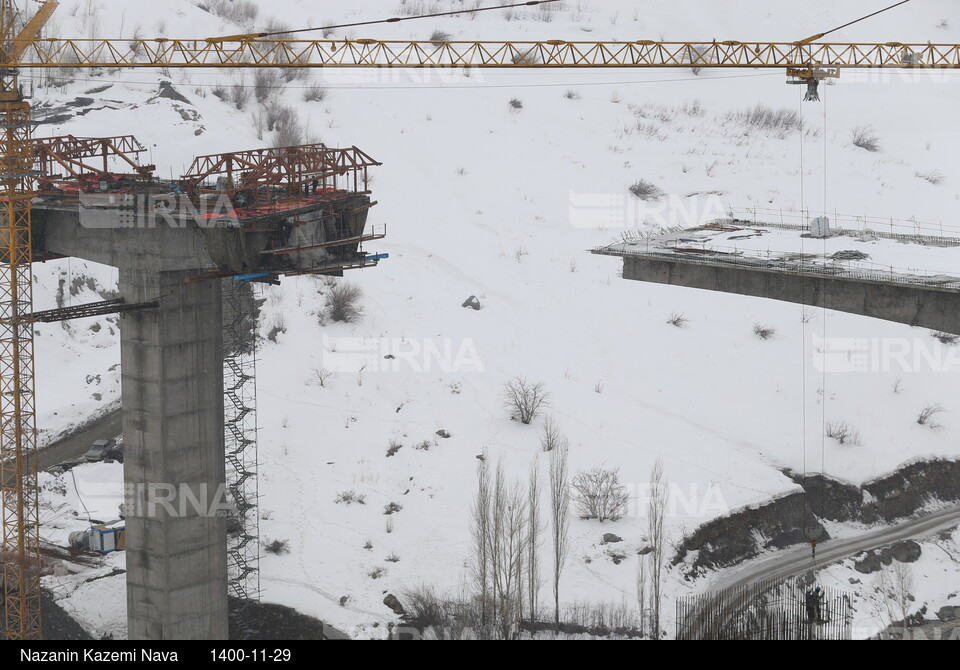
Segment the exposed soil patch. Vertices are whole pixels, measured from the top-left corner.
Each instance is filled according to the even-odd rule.
[[[229,640],[312,640],[349,639],[346,634],[313,617],[301,613],[291,608],[280,605],[241,600],[231,597],[229,604],[230,609],[229,626]]]
[[[784,473],[804,489],[806,494],[793,494],[707,522],[695,530],[678,545],[672,563],[676,565],[693,555],[687,577],[694,578],[713,568],[732,566],[757,555],[766,548],[779,548],[806,543],[808,531],[820,532],[819,541],[829,539],[819,519],[841,522],[859,522],[867,524],[888,523],[908,518],[932,502],[960,503],[960,460],[935,459],[910,463],[889,474],[859,486],[846,483],[817,474],[805,477],[789,470]],[[893,560],[917,560],[908,556],[919,552],[906,543],[897,543],[891,547],[864,557],[861,572],[872,572]]]
[[[775,499],[769,503],[737,512],[731,515],[715,519],[699,527],[678,546],[673,564],[681,563],[690,552],[697,552],[690,565],[692,570],[688,577],[696,577],[711,568],[731,566],[757,555],[765,549],[778,549],[807,542],[807,530],[818,532],[821,540],[829,538],[800,492]]]

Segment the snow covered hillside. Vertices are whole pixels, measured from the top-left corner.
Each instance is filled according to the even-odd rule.
[[[599,466],[616,468],[635,497],[628,514],[617,522],[576,521],[560,594],[564,602],[634,602],[635,550],[646,545],[645,486],[658,457],[680,501],[666,520],[670,543],[711,518],[799,490],[782,469],[819,471],[854,484],[870,480],[920,456],[960,457],[957,349],[908,326],[763,300],[623,281],[617,260],[588,253],[625,233],[722,214],[728,206],[815,211],[939,223],[958,229],[960,77],[942,73],[844,74],[837,84],[821,87],[822,104],[801,103],[802,87],[787,86],[779,70],[610,70],[606,71],[325,72],[293,80],[267,98],[297,110],[299,139],[360,148],[384,164],[374,171],[372,223],[388,225],[388,238],[367,248],[391,254],[377,269],[347,274],[364,292],[362,317],[349,325],[322,318],[329,286],[306,276],[262,289],[258,375],[262,538],[289,541],[290,553],[262,557],[263,599],[297,608],[357,634],[380,634],[369,626],[392,618],[382,598],[424,584],[453,593],[464,583],[470,551],[469,511],[481,452],[523,481],[534,458],[546,473],[537,426],[511,421],[502,403],[503,384],[519,375],[545,385],[551,414],[569,438],[571,474]],[[269,145],[276,138],[256,126],[265,106],[252,98],[238,110],[232,87],[253,84],[253,75],[216,71],[75,73],[37,83],[38,116],[56,120],[40,126],[36,135],[134,134],[148,147],[161,176],[179,175],[195,155]],[[430,38],[438,30],[455,39],[718,39],[794,41],[878,9],[875,1],[814,1],[778,10],[769,2],[566,1],[557,9],[484,14],[331,32],[334,37]],[[119,402],[119,374],[116,318],[39,327],[37,346],[39,425],[50,438]],[[58,36],[205,36],[248,30],[184,1],[62,0],[52,32]],[[960,14],[953,2],[925,0],[830,35],[835,40],[960,42]],[[468,4],[450,0],[339,4],[278,0],[260,3],[256,26],[352,22]],[[116,271],[73,259],[36,267],[37,308],[91,301],[115,288]],[[816,364],[815,340],[822,337],[893,339],[922,354],[880,369],[826,374]],[[860,433],[859,445],[825,437],[828,422],[847,422]],[[659,188],[668,207],[635,198],[628,189],[641,179]],[[609,531],[621,536],[627,560],[616,562],[600,538]],[[850,133],[869,125],[880,151],[855,147]],[[190,105],[155,97],[160,80],[170,80]],[[758,104],[785,112],[773,125],[750,121]],[[941,431],[916,422],[920,410],[939,405]],[[606,216],[584,223],[582,202],[607,202]],[[667,596],[698,588],[670,570]],[[956,250],[936,249],[936,271],[956,267]],[[94,101],[64,120],[63,106],[81,96]],[[366,497],[363,504],[337,503],[338,494],[351,491]],[[471,294],[481,301],[480,311],[460,307]],[[687,317],[684,329],[666,323],[674,313]],[[758,323],[774,331],[768,340],[753,334]],[[370,353],[359,368],[345,352]],[[931,601],[948,593],[923,589]],[[116,622],[89,626],[115,632]]]

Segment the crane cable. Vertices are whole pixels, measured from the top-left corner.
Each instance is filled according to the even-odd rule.
[[[807,443],[806,398],[806,314],[801,313],[801,338],[800,342],[801,362],[801,402],[802,476],[803,505],[801,512],[801,531],[806,535],[807,527],[807,467],[806,463]],[[804,182],[804,150],[803,143],[804,135],[803,122],[803,97],[799,103],[799,125],[798,132],[800,143],[799,149],[800,177],[800,197],[801,213],[805,211]],[[806,276],[804,269],[805,256],[804,251],[804,238],[801,232],[800,239],[800,285],[802,310],[806,310]]]
[[[821,407],[821,451],[820,474],[820,518],[824,518],[826,484],[825,477],[826,412],[826,406],[828,399],[826,365],[821,365],[821,384],[823,395]],[[828,185],[827,172],[827,151],[828,147],[827,128],[827,90],[828,86],[824,86],[823,99],[823,217],[827,217],[827,189]],[[821,290],[822,306],[822,342],[826,347],[827,333],[827,310],[825,293]],[[827,254],[827,237],[823,236],[823,261],[826,262]],[[821,278],[821,286],[825,285],[825,280]]]
[[[802,438],[803,492],[804,504],[802,512],[802,530],[813,530],[807,526],[807,442],[806,401],[806,314],[801,317],[801,370]],[[826,433],[826,404],[828,399],[826,385],[826,360],[821,362],[821,424],[820,495],[820,517],[823,518],[825,509],[825,455]],[[827,168],[828,149],[826,93],[824,90],[823,123],[823,206],[822,215],[826,218],[828,185]],[[805,132],[802,117],[803,103],[801,100],[799,129],[800,143],[800,190],[801,208],[803,212],[805,203],[804,180],[804,156],[803,145]],[[804,248],[803,237],[801,233],[800,244],[800,272],[801,306],[806,307],[805,297]],[[817,571],[816,550],[816,538],[812,534],[808,536],[811,548],[811,560],[808,574],[815,575]],[[827,310],[825,297],[821,289],[822,331],[822,340],[825,344],[827,334]],[[827,238],[823,235],[822,250],[824,261],[827,256]]]
[[[911,1],[912,0],[901,0],[901,1],[877,11],[826,31],[807,38],[796,43],[798,45],[806,45],[822,38],[832,33],[887,11]]]
[[[488,7],[434,13],[358,22],[325,26],[228,36],[213,38],[209,38],[207,42],[240,41],[303,33],[393,23],[430,18],[434,18],[467,14],[474,14],[486,11],[495,11],[522,7],[553,4],[562,0],[532,0],[524,2]]]

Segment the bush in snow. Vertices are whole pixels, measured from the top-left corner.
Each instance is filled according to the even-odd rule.
[[[310,85],[305,88],[303,94],[303,100],[306,102],[321,102],[327,98],[327,89],[318,85]]]
[[[359,494],[353,490],[339,492],[336,496],[334,501],[337,505],[342,503],[348,505],[354,503],[361,504],[365,504],[365,497],[363,494]]]
[[[238,110],[243,111],[246,107],[251,97],[251,91],[241,79],[241,82],[232,86],[230,90],[230,100],[235,105]]]
[[[754,334],[761,339],[766,340],[772,339],[775,336],[776,332],[773,328],[759,323],[755,323],[753,329]]]
[[[774,109],[758,103],[755,107],[734,112],[727,115],[726,119],[754,128],[770,131],[774,131],[781,137],[790,132],[801,130],[803,126],[802,118],[798,111],[786,108]]]
[[[530,424],[544,406],[548,403],[549,395],[541,382],[533,383],[522,377],[518,377],[504,385],[503,397],[505,406],[513,419],[525,424]]]
[[[870,152],[879,152],[881,148],[879,143],[879,139],[870,125],[856,126],[851,132],[851,143],[855,146]]]
[[[667,321],[667,323],[676,327],[680,328],[684,328],[687,324],[688,320],[683,313],[675,313],[677,312],[671,314]]]
[[[257,102],[262,104],[269,100],[276,90],[280,88],[282,84],[280,75],[276,72],[272,70],[257,70],[254,75],[253,91]]]
[[[938,331],[934,331],[930,334],[937,340],[944,344],[953,345],[957,344],[960,339],[960,335]]]
[[[839,444],[844,445],[846,444],[857,445],[861,444],[859,431],[846,422],[828,422],[825,429],[826,436],[837,440]]]
[[[509,103],[510,107],[514,110],[520,110],[523,108],[523,104],[521,100],[517,98],[512,98]]]
[[[328,316],[334,321],[350,323],[354,321],[362,314],[362,308],[358,303],[363,294],[362,288],[358,285],[347,281],[343,281],[333,285],[327,294],[327,308]]]
[[[625,487],[619,482],[619,469],[609,469],[595,468],[587,472],[582,472],[575,476],[571,483],[571,498],[578,508],[581,518],[590,519],[595,518],[602,522],[606,520],[616,520],[623,516],[629,499],[629,495]]]
[[[281,555],[289,553],[289,540],[275,540],[264,545],[264,550],[268,553],[276,555]]]
[[[941,428],[940,424],[936,423],[933,419],[937,414],[941,413],[946,410],[942,406],[935,404],[927,404],[920,412],[917,419],[917,423],[921,425],[926,425],[935,430]]]
[[[321,387],[325,387],[328,380],[332,377],[333,373],[327,369],[320,367],[318,367],[313,370],[314,379]]]
[[[442,627],[447,625],[449,621],[448,612],[448,600],[443,598],[430,586],[423,585],[406,591],[402,595],[402,600],[406,611],[411,620],[421,626],[428,627]]]
[[[931,170],[926,172],[920,172],[918,170],[915,174],[916,177],[924,180],[933,185],[939,185],[944,181],[945,177],[937,170]]]
[[[274,147],[288,147],[301,145],[305,143],[305,130],[297,117],[291,117],[282,123],[277,124],[275,129],[272,143]]]
[[[556,422],[552,417],[547,417],[544,422],[541,430],[540,441],[542,450],[547,452],[552,451],[558,447],[568,445],[567,439]]]
[[[205,2],[197,4],[200,8],[214,15],[227,21],[246,26],[252,25],[259,13],[259,9],[255,2],[248,0],[206,0]]]
[[[398,512],[402,510],[402,506],[396,502],[392,502],[384,506],[384,515],[391,515]]]
[[[654,184],[641,179],[635,182],[629,187],[629,191],[636,197],[644,201],[653,200],[658,200],[665,195],[664,191]]]
[[[388,448],[386,455],[387,457],[391,457],[395,455],[403,446],[400,442],[392,438],[389,443]]]

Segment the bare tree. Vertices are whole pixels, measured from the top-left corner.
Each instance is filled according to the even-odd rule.
[[[251,91],[246,85],[243,79],[241,78],[240,82],[232,86],[230,90],[230,99],[239,111],[243,111],[250,99],[251,95]]]
[[[266,127],[266,117],[260,109],[258,109],[252,113],[252,123],[257,135],[258,140],[263,140],[265,127]]]
[[[651,583],[650,602],[652,635],[659,640],[661,633],[660,619],[662,600],[662,574],[664,559],[665,542],[664,533],[664,522],[666,507],[666,484],[663,477],[663,467],[662,460],[658,458],[654,465],[651,476],[648,523],[649,521],[649,539],[652,546],[650,579]]]
[[[485,452],[478,467],[478,488],[471,511],[471,530],[473,541],[472,582],[479,604],[479,622],[481,635],[509,638],[517,631],[523,615],[524,589],[527,577],[527,555],[530,536],[529,526],[528,494],[518,482],[507,482],[502,464],[498,464],[496,471],[491,475]]]
[[[638,555],[638,563],[636,575],[636,593],[639,615],[639,631],[641,636],[645,635],[646,623],[648,614],[647,609],[647,586],[646,563],[648,554]]]
[[[565,438],[561,432],[557,422],[551,417],[545,417],[541,431],[540,441],[543,451],[550,452],[563,442]]]
[[[552,522],[553,561],[554,567],[553,577],[554,613],[555,624],[559,627],[560,620],[559,591],[560,580],[568,550],[569,516],[570,495],[568,481],[568,446],[564,439],[550,453],[549,477],[550,481],[550,499]]]
[[[257,70],[254,75],[253,90],[257,102],[262,104],[266,102],[273,96],[275,91],[281,87],[281,80],[280,76],[276,71],[270,70]]]
[[[609,470],[595,467],[591,471],[578,473],[572,480],[572,500],[577,505],[581,518],[605,520],[618,520],[623,514],[630,499],[626,489],[619,481],[619,469]]]
[[[545,390],[542,382],[532,383],[522,377],[518,377],[504,385],[504,403],[511,416],[525,424],[529,424],[538,414],[541,408],[548,403],[549,395]]]
[[[334,321],[341,322],[353,322],[362,314],[363,309],[359,302],[363,295],[363,290],[359,285],[346,281],[336,283],[331,287],[327,295],[327,308],[329,317]]]
[[[477,491],[471,511],[472,522],[471,529],[474,548],[473,577],[475,588],[478,593],[482,624],[487,625],[490,599],[489,595],[490,573],[489,544],[490,509],[490,474],[485,451],[483,457],[479,460],[477,471],[478,484]]]
[[[526,564],[527,574],[527,593],[529,608],[529,616],[531,621],[536,621],[537,617],[539,592],[542,582],[540,574],[540,548],[541,542],[540,535],[543,531],[541,509],[540,505],[541,489],[538,459],[536,457],[530,468],[528,488],[528,516],[527,529],[528,533],[527,546],[528,555]]]
[[[305,130],[299,119],[294,116],[282,122],[276,124],[272,141],[273,147],[288,147],[301,145],[305,143]]]
[[[519,484],[506,482],[502,462],[497,468],[493,482],[490,503],[490,522],[488,528],[488,552],[491,570],[491,591],[494,611],[493,621],[503,639],[508,639],[519,624],[523,598],[523,564],[525,555],[527,510],[524,493]]]
[[[909,634],[909,627],[910,605],[914,598],[912,594],[913,586],[912,573],[908,564],[895,560],[890,566],[882,566],[879,575],[879,583],[890,627],[899,619],[901,626],[902,639],[907,639]]]

